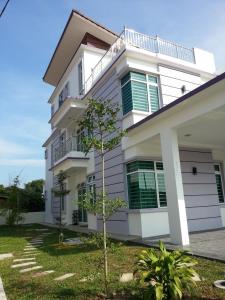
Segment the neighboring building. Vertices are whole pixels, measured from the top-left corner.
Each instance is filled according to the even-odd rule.
[[[65,198],[62,205],[65,222],[72,225],[74,216],[79,212],[79,224],[86,225],[91,229],[101,230],[101,220],[96,216],[88,214],[76,205],[75,199],[79,199],[85,191],[96,188],[101,190],[100,159],[93,151],[86,157],[82,151],[81,139],[82,133],[78,126],[79,116],[85,111],[86,105],[85,99],[89,97],[111,99],[121,106],[118,124],[129,132],[120,145],[106,155],[106,186],[109,196],[113,198],[118,196],[127,200],[128,208],[122,209],[107,222],[107,227],[110,232],[148,237],[170,234],[173,242],[185,245],[189,243],[189,232],[225,227],[224,182],[225,140],[224,134],[225,118],[225,74],[215,77],[215,66],[213,54],[197,48],[189,49],[174,43],[126,29],[119,36],[76,11],[72,12],[44,76],[44,81],[56,87],[49,100],[52,114],[50,121],[52,128],[52,134],[44,144],[46,151],[46,222],[54,223],[59,211],[59,200],[53,197],[52,192],[56,176],[61,169],[69,175],[65,186],[70,192]]]

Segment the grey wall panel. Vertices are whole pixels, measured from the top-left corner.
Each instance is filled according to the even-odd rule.
[[[123,166],[123,153],[120,144],[116,148],[106,154],[105,159],[105,178],[106,190],[109,197],[113,199],[119,197],[124,199],[125,195],[124,188],[125,188]],[[106,79],[96,87],[92,94],[92,97],[98,99],[111,99],[113,103],[118,103],[122,108],[121,89],[120,80],[118,79],[115,70],[108,75]],[[124,234],[128,234],[128,216],[126,212],[120,211],[112,216],[108,221],[107,224],[108,231],[111,232]],[[95,153],[95,174],[96,186],[97,190],[101,190],[102,186],[101,173],[101,159],[98,153]],[[117,126],[121,128],[122,126],[121,118],[122,116],[122,109],[121,109],[118,116]],[[98,229],[101,230],[101,219],[98,222]],[[104,138],[110,138],[115,134],[113,133]]]
[[[185,199],[186,206],[187,208],[196,207],[210,207],[212,205],[219,205],[218,200],[218,195],[203,195],[192,197],[194,196],[187,196],[186,194]]]
[[[180,150],[180,159],[183,163],[183,161],[198,162],[211,162],[212,160],[212,156],[211,152],[199,150]]]
[[[218,199],[217,189],[214,171],[214,165],[212,157],[212,153],[209,151],[198,149],[180,149],[180,155],[183,184],[184,193],[189,231],[195,231],[213,229],[222,227],[222,224]],[[197,167],[197,175],[192,175],[192,167]]]
[[[107,168],[105,171],[105,175],[106,177],[110,176],[119,175],[117,174],[122,174],[124,173],[124,169],[122,164],[118,164],[120,165],[112,166],[111,168]],[[96,170],[95,174],[97,178],[101,178],[101,171],[99,171],[97,172]]]
[[[206,218],[208,219],[204,219],[190,220],[188,222],[188,227],[190,232],[205,230],[210,229],[217,229],[221,227],[222,227],[220,220],[220,218]]]
[[[129,231],[127,219],[126,221],[122,221],[118,220],[116,221],[107,221],[107,231],[112,233],[116,233],[119,234],[124,235],[128,234]],[[98,226],[98,230],[102,231],[102,224],[101,220],[98,220],[97,224]]]
[[[124,173],[120,174],[109,176],[106,177],[106,186],[113,184],[111,185],[113,185],[119,182],[123,182],[124,180],[124,174],[122,174]],[[98,178],[100,179],[95,180],[97,186],[100,186],[101,184],[102,178]]]
[[[185,197],[187,195],[193,195],[191,196],[200,195],[216,195],[217,193],[217,188],[215,183],[214,182],[212,183],[198,184],[192,183],[194,184],[183,184],[184,193]]]
[[[187,216],[188,220],[195,220],[199,218],[201,219],[203,218],[208,219],[206,218],[216,217],[220,217],[220,213],[218,211],[218,206],[212,206],[211,204],[210,209],[208,209],[201,207],[197,207],[187,208]]]
[[[196,174],[198,175],[194,175],[191,173],[183,173],[182,176],[183,184],[187,184],[196,183],[200,184],[201,183],[207,184],[208,183],[214,183],[215,185],[215,175],[213,172],[212,174],[208,173],[209,174],[201,173]]]
[[[210,162],[206,163],[194,162],[185,162],[181,161],[181,165],[182,173],[191,173],[192,171],[192,167],[196,167],[198,171],[198,173],[204,173],[208,174],[208,173],[212,174],[214,171],[213,164]]]

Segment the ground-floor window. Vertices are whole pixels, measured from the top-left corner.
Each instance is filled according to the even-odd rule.
[[[223,184],[222,171],[221,164],[217,163],[219,164],[215,164],[214,167],[216,179],[217,188],[219,200],[219,203],[224,203],[224,189]]]
[[[82,202],[85,196],[86,192],[86,183],[82,183],[77,186],[78,194],[78,199],[79,203]],[[83,205],[78,205],[78,216],[79,222],[87,222],[87,211],[81,206]]]
[[[91,200],[94,202],[96,199],[96,190],[95,179],[95,175],[91,175],[87,177],[87,192],[90,193],[91,196]]]
[[[166,207],[167,203],[165,185],[164,171],[162,162],[148,161],[135,161],[127,164],[127,182],[128,186],[129,208],[132,209],[155,208],[162,207]]]

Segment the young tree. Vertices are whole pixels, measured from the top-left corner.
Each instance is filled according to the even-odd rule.
[[[23,218],[21,215],[22,211],[21,204],[22,189],[19,188],[20,183],[19,176],[16,176],[13,181],[13,184],[5,189],[4,191],[5,197],[5,201],[1,201],[1,215],[6,217],[6,223],[11,226],[17,224],[18,226],[19,222],[23,222]]]
[[[101,99],[97,100],[93,99],[88,99],[88,106],[79,124],[79,126],[88,132],[82,139],[82,143],[84,144],[84,149],[86,154],[92,149],[98,153],[101,159],[102,192],[96,194],[96,198],[94,202],[92,196],[87,198],[85,202],[87,210],[91,212],[96,213],[102,216],[103,228],[103,237],[104,269],[105,292],[108,294],[107,283],[108,285],[108,270],[107,247],[107,240],[106,221],[118,208],[126,206],[126,202],[121,199],[108,199],[105,187],[105,157],[106,153],[112,150],[120,143],[122,138],[126,133],[117,126],[118,116],[120,109],[118,104],[113,104],[111,100],[105,100]]]
[[[59,229],[59,243],[62,243],[64,239],[62,219],[62,204],[64,200],[64,198],[70,191],[65,189],[65,181],[68,177],[66,173],[62,171],[61,170],[57,176],[57,180],[58,186],[57,188],[53,188],[53,192],[56,197],[59,197],[59,216],[57,220],[58,221]]]

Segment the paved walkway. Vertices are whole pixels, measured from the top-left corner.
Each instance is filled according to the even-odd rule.
[[[187,250],[193,254],[199,256],[211,259],[219,260],[225,262],[225,228],[222,229],[193,233],[190,234],[190,246],[186,247],[180,247],[182,246],[172,244],[169,236],[164,236],[152,238],[142,238],[135,236],[126,235],[110,234],[112,238],[123,241],[127,241],[148,246],[152,246],[157,247],[159,243],[159,239],[163,241],[168,249],[172,250],[177,248]],[[70,225],[65,227],[72,231],[82,233],[95,232],[92,230],[88,230],[88,228],[84,226]],[[48,224],[42,224],[52,227],[57,227],[56,225]]]

